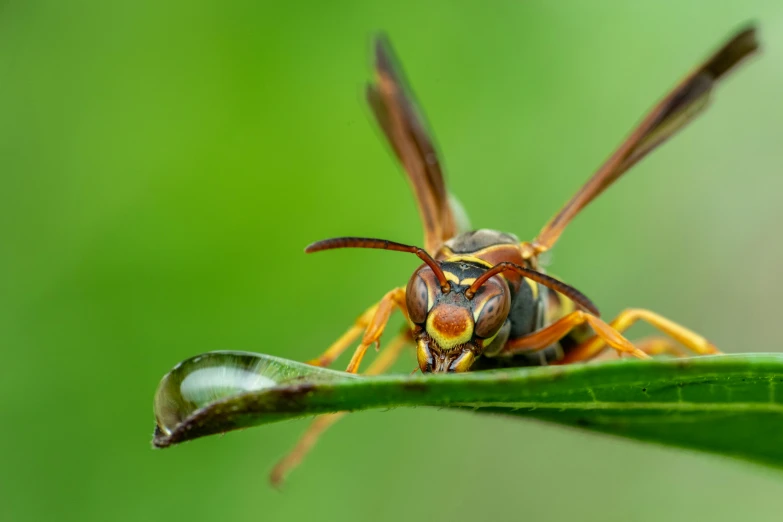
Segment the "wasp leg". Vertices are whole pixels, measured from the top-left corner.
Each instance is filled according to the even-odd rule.
[[[634,343],[637,348],[645,353],[652,356],[661,355],[667,355],[679,358],[685,357],[689,354],[681,348],[670,338],[659,336],[654,336],[650,337],[644,338]]]
[[[279,488],[283,483],[288,474],[301,463],[304,458],[311,450],[324,431],[344,416],[348,412],[340,412],[332,414],[322,415],[314,419],[306,431],[300,438],[295,447],[284,457],[276,464],[270,473],[269,478],[270,482],[274,487]]]
[[[348,412],[340,412],[320,416],[315,419],[290,453],[278,462],[270,473],[270,481],[275,487],[279,487],[284,481],[287,474],[300,464],[304,457],[308,454],[322,434]],[[384,372],[395,362],[407,344],[413,340],[407,327],[406,330],[397,335],[389,344],[387,348],[376,358],[366,371],[364,375],[376,375]]]
[[[367,326],[361,342],[350,361],[345,371],[351,373],[357,373],[359,366],[368,347],[374,344],[379,348],[380,338],[387,324],[392,311],[396,306],[401,310],[407,321],[408,315],[405,299],[405,290],[402,288],[397,288],[388,292],[381,300],[378,304],[374,314]]]
[[[595,316],[581,310],[577,310],[565,316],[551,324],[539,330],[518,338],[510,340],[500,352],[500,355],[510,355],[524,351],[533,351],[543,349],[562,339],[575,328],[581,325],[586,324],[590,326],[596,334],[595,338],[599,339],[621,353],[627,353],[639,358],[649,358],[649,355],[634,347],[632,343],[623,337],[619,331]]]
[[[367,348],[373,344],[377,345],[394,306],[400,307],[407,320],[407,309],[405,303],[405,290],[401,288],[396,288],[387,293],[380,302],[370,307],[356,320],[354,325],[349,329],[338,339],[320,356],[307,362],[312,365],[325,367],[330,365],[338,357],[364,332],[364,336],[360,345],[357,349],[346,371],[356,373],[359,364]]]
[[[651,356],[666,355],[677,358],[687,357],[688,353],[670,338],[659,336],[650,336],[634,342],[634,345],[641,351]],[[609,360],[613,354],[609,352],[605,352],[595,356],[593,360]],[[622,354],[614,352],[617,357],[622,357]]]
[[[700,355],[719,354],[720,352],[715,346],[703,337],[684,327],[651,311],[642,309],[627,309],[620,313],[609,325],[618,332],[623,332],[640,320],[644,321],[653,326],[669,337],[677,341],[693,352]],[[566,363],[591,359],[600,353],[605,348],[605,342],[598,335],[585,341],[568,351],[561,363]]]
[[[356,320],[354,325],[349,329],[338,339],[320,356],[307,362],[308,364],[325,367],[330,365],[338,357],[358,338],[367,327],[374,316],[378,308],[378,304],[375,304],[369,308]]]

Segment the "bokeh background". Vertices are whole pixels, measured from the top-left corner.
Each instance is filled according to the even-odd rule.
[[[181,359],[214,349],[252,350],[303,360],[320,352],[369,304],[407,279],[418,261],[395,253],[345,251],[306,257],[301,248],[317,238],[355,234],[421,243],[418,216],[405,180],[374,125],[361,95],[370,73],[369,39],[377,29],[389,32],[437,137],[453,191],[461,198],[476,226],[504,229],[530,239],[615,147],[653,102],[737,28],[754,19],[760,26],[765,52],[723,83],[709,112],[606,193],[568,228],[553,255],[551,269],[595,299],[609,316],[630,305],[653,308],[704,333],[727,352],[779,349],[783,205],[783,5],[778,0],[540,1],[191,1],[3,0],[0,4],[0,486],[0,521],[281,520],[713,520],[779,521],[783,474],[741,462],[513,420],[421,409],[357,414],[334,426],[281,493],[268,487],[266,473],[304,430],[307,422],[290,422],[201,440],[164,451],[151,450],[153,393],[160,377]],[[396,368],[404,373],[416,366],[412,352]],[[469,452],[434,451],[439,444],[453,448],[470,443]]]

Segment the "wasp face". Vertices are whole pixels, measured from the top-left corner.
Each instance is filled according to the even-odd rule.
[[[417,344],[417,359],[422,372],[466,372],[488,345],[494,341],[507,319],[510,307],[510,295],[507,283],[501,276],[494,276],[481,286],[471,300],[464,293],[470,286],[487,268],[470,263],[460,262],[443,262],[442,267],[452,289],[445,294],[436,276],[429,266],[424,265],[415,272],[409,282],[406,294],[407,306]]]

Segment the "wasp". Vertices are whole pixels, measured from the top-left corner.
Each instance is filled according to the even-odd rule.
[[[414,254],[422,261],[405,287],[394,288],[361,315],[352,327],[310,364],[328,366],[361,336],[360,342],[345,371],[357,373],[366,352],[373,344],[377,347],[392,312],[399,309],[409,326],[389,343],[365,373],[376,374],[385,371],[408,344],[415,344],[418,367],[423,373],[459,372],[505,367],[574,363],[593,359],[607,349],[642,359],[659,354],[682,356],[689,352],[701,355],[720,353],[714,345],[702,336],[650,310],[633,308],[622,311],[613,321],[605,322],[591,300],[573,287],[544,273],[539,257],[553,247],[571,220],[616,180],[705,109],[715,84],[760,47],[753,26],[740,31],[679,83],[647,115],[623,143],[531,241],[521,241],[513,234],[489,229],[467,230],[463,208],[448,192],[435,145],[388,40],[382,36],[375,40],[375,81],[366,87],[366,98],[378,124],[407,175],[417,203],[424,230],[424,248],[381,239],[344,237],[319,241],[306,247],[308,253],[345,248],[381,249]],[[323,430],[341,414],[319,417],[292,453],[273,470],[272,482],[279,482],[287,470],[297,464]],[[650,324],[664,335],[632,343],[622,333],[639,320]]]

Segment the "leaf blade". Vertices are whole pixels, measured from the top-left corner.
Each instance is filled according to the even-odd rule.
[[[488,371],[454,375],[403,376],[397,375],[357,378],[338,372],[330,372],[318,382],[303,382],[235,395],[204,405],[167,435],[157,430],[153,444],[164,447],[211,434],[288,419],[322,413],[415,406],[450,408],[521,418],[529,418],[627,438],[728,455],[783,468],[783,447],[769,434],[783,432],[783,354],[745,354],[648,361],[628,360],[590,364]],[[276,364],[286,364],[291,374],[312,372],[312,366],[276,359]]]

